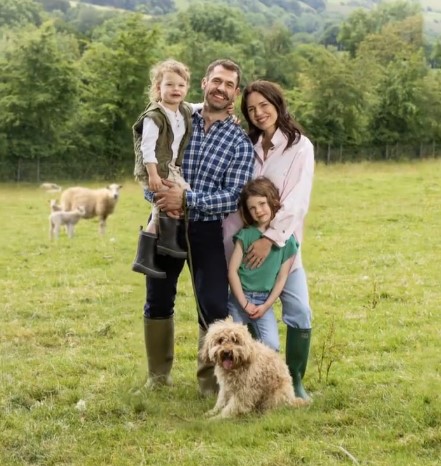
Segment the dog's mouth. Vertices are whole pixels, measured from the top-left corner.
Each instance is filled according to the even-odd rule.
[[[233,368],[233,353],[231,352],[223,352],[221,356],[222,367],[227,370],[229,370]]]

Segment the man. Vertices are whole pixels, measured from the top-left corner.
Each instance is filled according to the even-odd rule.
[[[156,205],[163,211],[170,212],[184,208],[188,216],[188,258],[198,306],[199,338],[198,349],[202,346],[207,328],[213,321],[227,317],[228,281],[222,231],[222,221],[226,214],[237,210],[237,201],[243,185],[251,178],[254,164],[253,147],[248,137],[228,112],[228,107],[232,105],[239,94],[241,71],[237,64],[229,60],[217,60],[209,65],[201,85],[204,95],[204,108],[193,115],[193,130],[190,142],[185,151],[182,169],[184,177],[191,187],[191,191],[185,190],[172,182],[162,181],[170,189],[155,194]],[[186,260],[165,256],[157,256],[156,265],[167,274],[165,279],[147,278],[147,297],[144,309],[144,329],[149,375],[147,385],[169,384],[174,352],[174,308],[178,278]],[[200,392],[205,395],[215,393],[218,389],[214,374],[214,367],[203,363],[199,357],[197,374]],[[182,246],[186,244],[185,232],[181,230],[179,240]],[[152,194],[146,191],[145,198],[152,201]]]

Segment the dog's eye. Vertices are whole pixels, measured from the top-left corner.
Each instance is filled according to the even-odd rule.
[[[222,337],[218,339],[217,342],[218,345],[222,345],[224,342],[224,338]]]
[[[231,338],[231,342],[236,344],[238,341],[236,336],[234,335],[232,335]]]

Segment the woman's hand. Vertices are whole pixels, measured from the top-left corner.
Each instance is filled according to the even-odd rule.
[[[253,269],[260,267],[267,257],[270,252],[272,246],[272,242],[268,238],[264,237],[257,240],[248,248],[246,256],[244,260],[245,264],[248,268]]]

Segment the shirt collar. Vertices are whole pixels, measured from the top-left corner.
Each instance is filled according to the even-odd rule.
[[[286,136],[282,133],[282,131],[278,128],[274,134],[271,140],[271,141],[273,145],[273,149],[277,149],[281,146],[286,147],[287,141],[288,141]],[[262,148],[262,141],[263,137],[262,133],[259,137],[258,141],[256,143],[256,148]]]
[[[225,124],[233,122],[233,116],[229,115],[226,119],[222,120],[217,120],[212,124],[215,125],[222,126]],[[205,121],[201,113],[202,111],[203,110],[199,110],[195,112],[194,111],[193,117],[197,120],[200,125],[205,123]]]

